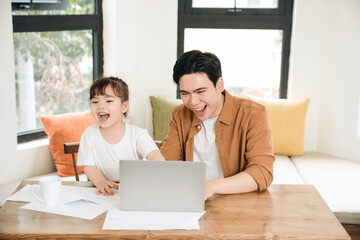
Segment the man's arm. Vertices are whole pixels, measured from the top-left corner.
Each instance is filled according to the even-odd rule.
[[[216,179],[206,183],[205,191],[206,199],[210,198],[214,194],[232,194],[250,192],[259,190],[260,191],[264,190],[271,184],[273,177],[272,172],[274,159],[272,145],[271,133],[269,121],[265,109],[264,109],[253,115],[249,123],[245,145],[246,150],[244,156],[239,156],[239,158],[245,157],[246,163],[246,169],[245,169],[239,173],[227,177],[222,179]]]
[[[248,173],[244,172],[241,172],[237,174],[227,178],[219,179],[212,180],[207,182],[205,188],[205,200],[206,200],[215,194],[233,194],[249,192],[256,191],[258,188],[257,184],[255,181]]]
[[[268,188],[271,184],[273,180],[273,166],[275,159],[273,152],[273,148],[271,132],[270,123],[265,109],[259,112],[250,122],[249,127],[247,132],[246,143],[246,150],[245,154],[246,164],[246,168],[244,171],[254,179],[257,185],[257,190],[262,191]]]
[[[183,152],[182,145],[180,139],[180,133],[177,126],[177,122],[175,118],[175,115],[177,111],[178,107],[175,107],[172,112],[172,118],[169,125],[169,129],[167,134],[163,141],[162,145],[160,149],[161,153],[167,161],[168,160],[183,160],[184,156],[183,157]]]

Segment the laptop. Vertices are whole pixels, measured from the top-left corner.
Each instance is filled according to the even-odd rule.
[[[120,210],[143,211],[192,212],[197,212],[204,211],[205,187],[205,164],[200,162],[172,161],[168,161],[124,160],[120,160],[120,183],[119,187],[120,199]]]

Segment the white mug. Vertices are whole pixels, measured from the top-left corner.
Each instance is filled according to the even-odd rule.
[[[47,176],[49,177],[44,177],[39,179],[39,185],[33,185],[32,188],[32,192],[35,197],[39,200],[46,205],[51,206],[52,206],[56,205],[59,199],[61,187],[61,178],[57,176]],[[34,188],[38,188],[37,194],[34,190]]]

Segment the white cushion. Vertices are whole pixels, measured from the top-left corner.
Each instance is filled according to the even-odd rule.
[[[314,185],[324,200],[342,223],[347,223],[360,224],[360,189],[359,185],[360,181],[360,163],[351,161],[345,159],[339,158],[324,154],[311,152],[307,152],[304,156],[292,157],[293,162],[306,183]]]
[[[274,177],[273,184],[304,184],[304,182],[302,178],[298,172],[296,168],[289,157],[284,155],[275,155],[276,160],[275,158],[273,173]]]

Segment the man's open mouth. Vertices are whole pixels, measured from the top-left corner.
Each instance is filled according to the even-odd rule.
[[[204,105],[204,106],[200,108],[194,109],[195,112],[200,113],[204,112],[207,106],[208,105]]]

